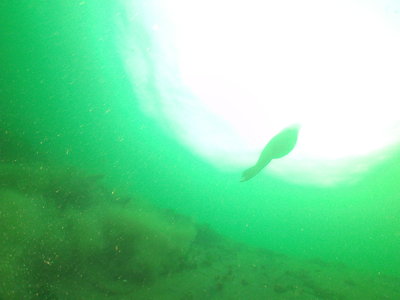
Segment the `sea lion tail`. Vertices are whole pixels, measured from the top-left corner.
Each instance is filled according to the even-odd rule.
[[[247,181],[252,178],[256,175],[262,170],[260,169],[259,169],[257,165],[256,165],[247,169],[242,173],[241,182]]]

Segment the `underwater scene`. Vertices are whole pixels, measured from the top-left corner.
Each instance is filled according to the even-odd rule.
[[[206,0],[27,1],[20,0],[0,2],[0,300],[43,299],[234,300],[285,299],[313,300],[400,299],[400,89],[400,4],[397,0],[249,1]]]

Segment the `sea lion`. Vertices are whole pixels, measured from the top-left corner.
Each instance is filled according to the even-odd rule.
[[[267,144],[262,151],[256,164],[243,172],[242,175],[241,182],[247,181],[252,178],[256,175],[264,168],[269,164],[272,159],[276,159],[285,156],[291,152],[294,148],[296,144],[299,130],[300,126],[296,124],[288,127],[284,129],[274,136]]]

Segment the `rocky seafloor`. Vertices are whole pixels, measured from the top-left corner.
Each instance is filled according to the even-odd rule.
[[[30,151],[21,143],[8,143],[13,139],[7,134],[3,134],[0,152],[0,300],[17,299],[172,299],[176,300],[209,299],[400,299],[399,278],[352,269],[342,264],[333,264],[318,260],[300,260],[263,249],[252,248],[225,238],[204,224],[198,224],[190,218],[166,209],[157,208],[137,195],[120,194],[106,184],[107,177],[101,174],[91,174],[75,168],[52,164],[34,155],[19,155],[17,151]]]
[[[90,175],[72,168],[51,167],[42,163],[0,163],[0,218],[1,234],[0,255],[0,299],[325,299],[400,299],[400,288],[397,278],[354,270],[341,264],[331,264],[317,260],[301,260],[240,244],[223,237],[205,225],[196,224],[189,218],[169,210],[157,208],[143,200],[127,195],[121,196],[106,188],[101,175]]]

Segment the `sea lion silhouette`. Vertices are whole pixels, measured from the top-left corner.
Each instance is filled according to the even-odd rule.
[[[284,129],[274,136],[267,144],[262,151],[256,164],[253,166],[245,170],[242,174],[241,182],[247,181],[252,178],[256,175],[264,168],[269,164],[272,159],[276,159],[285,156],[291,152],[294,148],[296,144],[300,127],[297,123]]]

